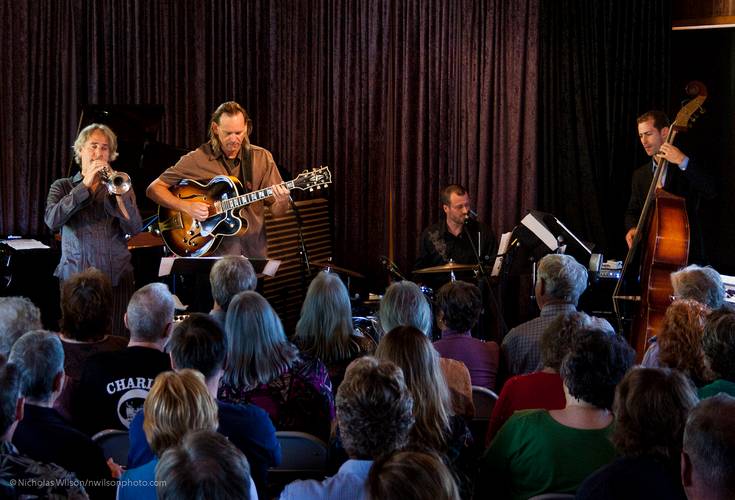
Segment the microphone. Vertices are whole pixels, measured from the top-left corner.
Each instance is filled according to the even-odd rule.
[[[391,275],[400,280],[406,280],[405,276],[402,275],[397,265],[385,256],[380,255],[379,260],[380,262]]]
[[[466,213],[465,220],[464,219],[465,224],[469,223],[472,220],[476,220],[478,216],[477,212],[471,209],[469,209],[467,215]]]

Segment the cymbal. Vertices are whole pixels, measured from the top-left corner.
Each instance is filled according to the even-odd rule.
[[[460,264],[453,262],[449,262],[449,263],[437,266],[421,269],[414,271],[414,274],[435,273],[441,273],[455,271],[466,271],[473,270],[477,269],[477,265],[464,264]]]
[[[311,264],[317,267],[324,269],[329,269],[333,271],[338,273],[342,273],[352,277],[360,278],[364,278],[364,275],[346,268],[335,265],[331,262],[315,261],[311,261]]]

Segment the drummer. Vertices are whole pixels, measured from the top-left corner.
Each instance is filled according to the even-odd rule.
[[[419,254],[414,266],[414,272],[451,263],[477,266],[478,260],[484,265],[490,265],[496,249],[495,237],[490,227],[476,219],[476,212],[471,210],[471,204],[468,191],[462,185],[450,184],[441,191],[441,199],[444,216],[440,221],[428,227],[422,232],[419,243]],[[435,289],[450,280],[449,270],[446,272],[430,273],[422,273],[419,281]],[[471,272],[454,272],[456,279],[467,279],[472,278]]]

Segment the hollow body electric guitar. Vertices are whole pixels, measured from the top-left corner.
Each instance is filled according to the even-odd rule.
[[[169,189],[178,199],[203,202],[209,205],[209,217],[202,221],[197,221],[184,212],[160,206],[158,210],[160,232],[165,244],[174,254],[184,257],[196,257],[209,255],[217,249],[223,237],[244,235],[248,228],[248,220],[239,212],[241,208],[272,196],[273,186],[260,190],[242,194],[243,189],[239,180],[235,177],[221,175],[215,177],[206,184],[191,180],[185,179]],[[313,190],[322,188],[331,183],[331,174],[327,166],[303,172],[296,179],[280,184],[288,189]]]

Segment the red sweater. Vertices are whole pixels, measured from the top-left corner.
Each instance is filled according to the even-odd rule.
[[[563,383],[560,375],[556,373],[534,372],[513,377],[506,381],[495,405],[490,419],[486,439],[486,446],[488,446],[500,428],[512,415],[516,411],[527,409],[544,409],[551,410],[564,408],[566,403],[563,388]]]

